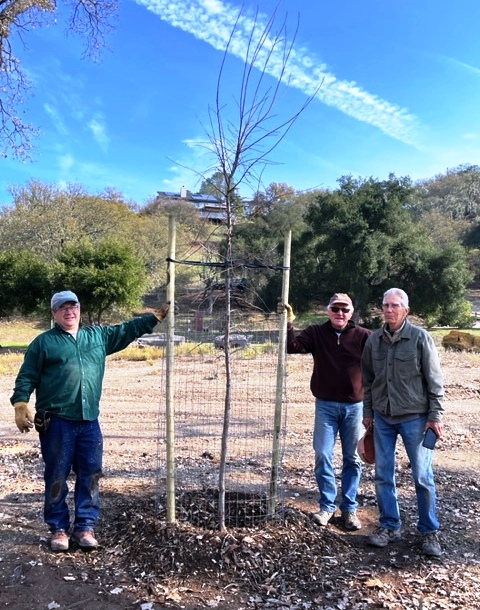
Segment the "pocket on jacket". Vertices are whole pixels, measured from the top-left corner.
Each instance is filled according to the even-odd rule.
[[[395,377],[406,378],[412,378],[418,373],[417,358],[417,354],[416,350],[410,350],[400,350],[395,353],[394,358]]]
[[[374,372],[376,376],[380,375],[386,367],[386,351],[379,349],[373,349],[371,355],[372,363],[372,367]]]

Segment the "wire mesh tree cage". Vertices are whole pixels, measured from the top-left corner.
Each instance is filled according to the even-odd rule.
[[[206,311],[202,307],[181,312],[172,307],[167,318],[167,332],[157,339],[165,344],[166,354],[163,379],[165,403],[159,409],[157,477],[157,509],[166,512],[168,522],[183,519],[196,522],[195,515],[203,506],[201,522],[208,527],[217,524],[220,528],[250,525],[282,514],[284,506],[281,482],[281,467],[286,420],[285,370],[284,366],[286,319],[270,312],[258,313],[254,316],[232,307],[217,312],[209,305]],[[169,264],[170,291],[166,295],[175,304],[178,298],[174,290],[174,236]],[[227,273],[226,291],[229,304],[231,284]]]
[[[195,521],[195,503],[210,503],[212,520],[216,520],[216,506],[218,499],[218,483],[225,400],[224,325],[223,315],[207,316],[198,311],[175,315],[175,341],[176,345],[174,393],[175,413],[175,483],[177,506],[183,507],[177,517]],[[267,516],[270,496],[278,357],[278,317],[252,322],[250,316],[235,312],[230,336],[233,380],[231,396],[231,412],[226,470],[226,526],[241,526],[253,524]],[[158,445],[157,490],[160,507],[164,506],[167,473],[165,405],[161,405],[159,416]],[[283,511],[283,498],[281,486],[277,487],[275,513]],[[282,454],[286,412],[285,408],[282,415]]]

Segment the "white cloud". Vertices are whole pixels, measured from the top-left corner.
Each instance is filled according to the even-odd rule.
[[[96,115],[98,116],[89,121],[87,125],[91,131],[95,139],[105,153],[107,151],[109,142],[109,138],[106,131],[106,126],[103,119],[100,115]]]
[[[192,149],[196,149],[199,147],[209,147],[209,142],[208,140],[204,138],[196,137],[197,138],[184,139],[183,142],[188,148]]]
[[[202,181],[216,170],[216,166],[212,166],[212,160],[215,164],[216,157],[212,156],[210,142],[204,137],[195,137],[182,140],[182,144],[186,145],[188,152],[180,159],[175,160],[173,165],[167,169],[171,177],[167,177],[162,180],[163,189],[174,191],[178,191],[183,184],[194,191],[199,188]],[[203,173],[197,171],[193,168],[201,167],[206,168]]]
[[[182,185],[186,186],[194,191],[198,189],[204,178],[195,171],[186,166],[176,164],[178,165],[169,166],[168,171],[172,177],[170,178],[165,178],[160,182],[165,190],[174,191],[179,191]]]
[[[221,2],[217,0],[204,0],[200,2],[210,13],[221,13],[223,9],[223,6]]]
[[[315,96],[322,102],[358,120],[375,126],[388,135],[403,142],[416,145],[418,137],[419,124],[416,117],[406,109],[382,99],[366,91],[353,81],[340,80],[307,49],[294,49],[289,62],[289,86],[298,89],[308,96],[314,94],[322,83]],[[239,13],[239,8],[217,0],[135,0],[172,26],[180,28],[221,51],[225,49]],[[245,59],[248,41],[254,26],[254,20],[244,13],[238,21],[235,35],[230,44],[230,52],[241,59]],[[282,49],[275,50],[269,58],[268,73],[279,79],[283,61]],[[268,18],[260,16],[257,26],[257,34],[261,34]],[[264,52],[267,53],[268,41],[264,41]],[[265,60],[265,55],[258,60]]]
[[[74,166],[74,159],[72,155],[67,153],[59,157],[58,164],[62,174],[70,172]]]
[[[68,130],[57,108],[48,103],[44,103],[43,107],[47,114],[52,118],[55,129],[62,135],[68,135]]]

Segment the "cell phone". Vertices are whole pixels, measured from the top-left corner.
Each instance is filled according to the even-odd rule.
[[[423,443],[422,442],[423,447],[433,450],[435,447],[436,442],[438,437],[434,430],[432,428],[428,428],[425,433]]]

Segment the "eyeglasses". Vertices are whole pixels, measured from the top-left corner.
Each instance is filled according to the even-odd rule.
[[[382,307],[383,309],[387,309],[390,307],[393,309],[398,309],[403,306],[402,305],[398,303],[382,303]]]
[[[79,304],[75,304],[70,306],[65,306],[63,305],[57,308],[55,311],[67,312],[71,311],[75,311],[79,309]]]
[[[341,311],[341,312],[345,313],[345,314],[350,312],[351,311],[350,308],[339,307],[335,306],[331,306],[330,309],[332,312],[337,313]]]

